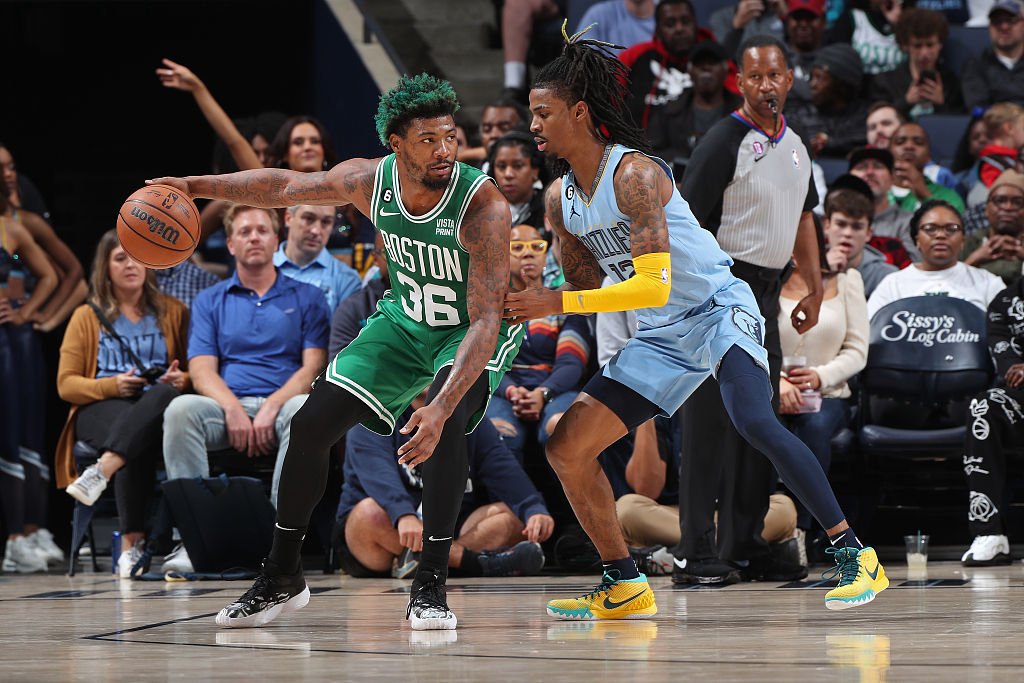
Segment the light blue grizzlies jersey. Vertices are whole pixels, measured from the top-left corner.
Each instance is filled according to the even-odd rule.
[[[673,179],[672,197],[665,208],[670,244],[671,270],[671,292],[667,303],[664,307],[636,309],[637,320],[650,327],[662,327],[682,320],[693,310],[703,306],[717,292],[734,281],[730,268],[733,261],[719,246],[714,236],[702,228],[677,190]],[[563,219],[566,229],[580,240],[597,258],[604,272],[615,282],[625,281],[633,275],[630,235],[630,219],[620,211],[615,197],[613,177],[623,155],[637,151],[617,144],[612,146],[592,198],[588,199],[571,170],[563,177],[562,200]],[[672,180],[671,169],[660,158],[649,157],[659,164]]]

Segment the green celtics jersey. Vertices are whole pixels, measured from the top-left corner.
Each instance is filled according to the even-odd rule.
[[[396,156],[392,154],[382,160],[376,171],[371,206],[371,217],[383,240],[392,288],[384,299],[399,304],[407,320],[448,336],[454,328],[468,325],[467,296],[467,280],[469,273],[469,254],[460,241],[461,222],[475,193],[490,178],[475,168],[457,162],[453,167],[449,184],[438,204],[424,215],[413,216],[402,204]]]

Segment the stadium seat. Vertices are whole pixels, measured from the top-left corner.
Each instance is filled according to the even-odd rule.
[[[98,506],[108,502],[113,493],[113,487],[109,487],[100,500],[90,507],[75,500],[72,524],[72,542],[69,563],[68,576],[75,576],[75,562],[84,540],[88,537],[90,548],[91,568],[94,573],[99,573],[99,568],[97,562],[97,545],[92,525],[92,520]],[[97,461],[99,453],[84,441],[79,440],[75,444],[73,450],[73,457],[79,472]]]
[[[960,74],[967,59],[990,45],[990,36],[988,27],[977,27],[951,26],[948,38],[944,46],[943,53],[947,64],[955,73]]]
[[[943,165],[943,161],[951,159],[955,156],[957,147],[971,119],[965,115],[956,116],[952,115],[933,115],[918,117],[917,122],[924,128],[929,137],[932,159]]]
[[[849,162],[844,159],[837,159],[823,158],[815,161],[822,169],[824,173],[826,185],[831,185],[838,177],[847,173],[849,166]]]

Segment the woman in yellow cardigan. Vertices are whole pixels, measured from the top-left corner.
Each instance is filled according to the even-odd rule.
[[[82,503],[92,506],[116,471],[124,470],[115,482],[115,494],[120,520],[123,546],[118,561],[119,574],[126,578],[141,555],[141,542],[160,453],[163,413],[170,401],[188,388],[187,355],[188,310],[180,301],[159,292],[153,272],[136,262],[120,246],[114,229],[102,236],[94,259],[89,302],[73,312],[61,348],[57,382],[59,396],[73,405],[58,444],[56,459],[57,484]],[[72,448],[77,439],[84,441],[101,453],[100,459],[77,477]],[[113,331],[101,322],[97,309],[105,316]]]

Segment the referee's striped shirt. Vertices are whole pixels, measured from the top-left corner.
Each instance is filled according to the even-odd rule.
[[[819,202],[812,176],[810,156],[801,139],[786,123],[783,116],[781,130],[774,139],[737,111],[714,126],[701,138],[689,160],[682,182],[681,193],[702,226],[715,234],[722,249],[734,259],[773,269],[783,269],[791,257],[802,212],[812,210]]]

